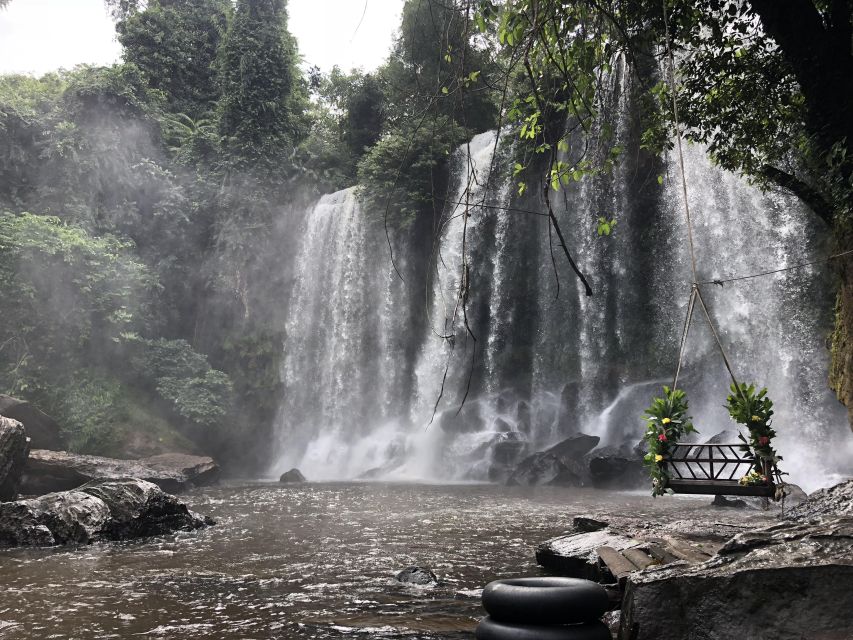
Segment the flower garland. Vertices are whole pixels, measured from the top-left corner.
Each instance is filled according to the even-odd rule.
[[[753,469],[739,480],[741,485],[765,485],[770,483],[774,474],[778,477],[782,475],[778,468],[778,462],[782,459],[771,445],[776,433],[772,427],[773,403],[767,396],[767,388],[756,391],[755,385],[742,383],[739,385],[731,384],[731,393],[727,397],[727,407],[733,420],[746,426],[749,432],[749,440],[742,433],[738,436],[743,444],[739,447],[753,463]]]
[[[644,457],[644,463],[649,469],[649,473],[652,480],[652,495],[656,496],[673,492],[666,487],[670,477],[665,464],[665,459],[671,452],[671,446],[676,445],[683,436],[690,433],[697,433],[691,417],[687,415],[688,405],[685,392],[679,389],[672,390],[664,385],[662,397],[654,398],[650,407],[645,410],[646,430],[644,438],[648,446],[648,452]]]

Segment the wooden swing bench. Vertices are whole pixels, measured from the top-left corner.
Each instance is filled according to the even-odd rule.
[[[670,477],[665,486],[675,493],[688,494],[749,496],[772,498],[777,493],[769,463],[764,462],[764,474],[768,479],[768,483],[759,485],[741,485],[740,479],[754,468],[755,462],[742,449],[740,444],[674,444],[668,455],[664,457],[665,468]]]

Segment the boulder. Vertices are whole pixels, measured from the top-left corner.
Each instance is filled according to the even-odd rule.
[[[436,586],[439,582],[435,574],[430,569],[416,566],[409,566],[394,576],[396,581],[404,584],[420,586]]]
[[[703,444],[740,444],[739,433],[737,430],[723,430],[704,441]]]
[[[22,475],[29,452],[30,444],[23,425],[18,421],[0,416],[0,502],[10,501],[16,498]]]
[[[623,604],[619,639],[624,640],[682,640],[689,638],[708,640],[729,640],[733,638],[772,638],[780,640],[806,638],[848,638],[853,624],[853,590],[844,586],[853,584],[853,518],[847,517],[814,524],[789,523],[735,536],[711,560],[695,565],[675,564],[634,573],[629,577]]]
[[[584,455],[596,447],[600,439],[596,436],[577,434],[545,450],[531,455],[523,459],[512,472],[506,482],[509,486],[535,486],[540,485],[583,486],[588,483],[588,474],[583,461]]]
[[[190,455],[181,453],[164,453],[145,458],[141,461],[147,466],[166,475],[176,476],[180,478],[186,478],[186,483],[195,486],[207,486],[215,484],[219,481],[221,471],[219,466],[211,457]]]
[[[583,482],[582,476],[562,462],[558,456],[545,452],[539,452],[525,458],[510,475],[505,483],[509,486],[535,486],[546,485],[569,486],[582,486]]]
[[[648,483],[648,474],[641,457],[630,450],[614,447],[603,447],[592,451],[586,458],[592,486],[597,488],[620,489],[634,489]]]
[[[599,437],[578,433],[545,450],[545,453],[552,454],[564,463],[578,461],[582,460],[585,455],[597,447],[600,441]]]
[[[6,395],[0,393],[0,416],[4,416],[22,423],[31,441],[31,447],[35,449],[49,449],[60,450],[65,447],[59,424],[52,418],[30,403],[26,401]]]
[[[514,425],[509,422],[503,418],[499,417],[494,420],[492,427],[493,430],[500,433],[507,433],[515,431]]]
[[[786,518],[790,520],[817,520],[823,518],[834,518],[844,516],[853,516],[853,480],[849,480],[832,487],[819,490],[813,493],[785,514]]]
[[[736,498],[731,498],[721,495],[716,495],[710,504],[715,507],[726,508],[739,508],[737,509],[747,508],[747,503],[745,500]]]
[[[294,468],[284,473],[280,477],[279,482],[284,483],[303,483],[307,481],[305,477],[298,468]]]
[[[629,537],[605,528],[588,531],[580,531],[548,540],[537,547],[535,556],[537,563],[546,569],[551,574],[603,582],[607,578],[597,552],[600,547],[609,547],[618,551],[640,546],[640,542]]]
[[[450,409],[445,411],[438,416],[436,421],[439,427],[446,433],[453,435],[461,433],[469,433],[482,431],[486,428],[486,423],[481,414],[479,403],[468,401],[461,409],[458,413],[456,409]]]
[[[74,490],[49,494],[36,498],[0,504],[0,547],[25,546],[49,546],[69,544],[87,544],[99,541],[116,540],[169,534],[178,530],[190,530],[200,528],[213,523],[190,512],[187,506],[152,483],[137,479],[128,478],[117,480],[95,480]]]
[[[22,494],[41,495],[46,493],[69,490],[95,479],[139,478],[155,484],[166,492],[177,493],[195,486],[209,485],[219,478],[219,467],[211,458],[181,454],[164,454],[138,460],[123,460],[58,451],[52,451],[36,449],[30,452],[21,487]]]

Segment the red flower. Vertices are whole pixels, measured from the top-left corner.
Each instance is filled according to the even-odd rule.
[[[658,440],[661,442],[665,442],[667,441],[667,437],[665,433],[661,433],[658,437]]]
[[[769,444],[770,442],[770,438],[766,436],[761,436],[758,441],[760,446],[765,446]]]

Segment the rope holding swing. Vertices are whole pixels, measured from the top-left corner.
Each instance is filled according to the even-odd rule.
[[[677,145],[681,182],[685,213],[692,274],[691,290],[687,307],[687,314],[681,340],[677,365],[672,388],[676,389],[683,361],[683,357],[697,299],[705,315],[728,372],[739,394],[741,390],[730,361],[721,341],[705,301],[702,296],[698,280],[692,220],[689,204],[687,179],[685,167],[681,133],[676,95],[675,68],[674,55],[672,49],[668,14],[666,0],[662,0],[663,17],[665,27],[667,55],[669,64],[669,79],[670,83],[673,115],[673,128]]]
[[[697,265],[692,220],[689,204],[688,191],[681,132],[676,95],[675,63],[672,49],[669,20],[667,9],[667,0],[662,0],[663,16],[665,28],[667,56],[669,64],[669,79],[671,90],[673,126],[677,146],[683,198],[691,265],[692,280],[685,321],[681,337],[677,364],[672,387],[673,391],[677,388],[688,337],[694,314],[697,300],[706,318],[715,342],[731,379],[736,393],[747,400],[734,372],[733,366],[723,345],[701,290],[701,284],[718,284],[722,287],[723,281],[699,282],[697,274]],[[775,474],[778,482],[777,497],[780,492],[784,514],[785,483],[778,469],[773,463],[771,473]],[[754,274],[747,276],[730,279],[729,281],[749,278],[764,274]],[[831,258],[841,257],[846,254],[842,254]],[[782,269],[770,273],[774,273],[786,270]],[[792,268],[798,268],[805,265],[798,265]]]

